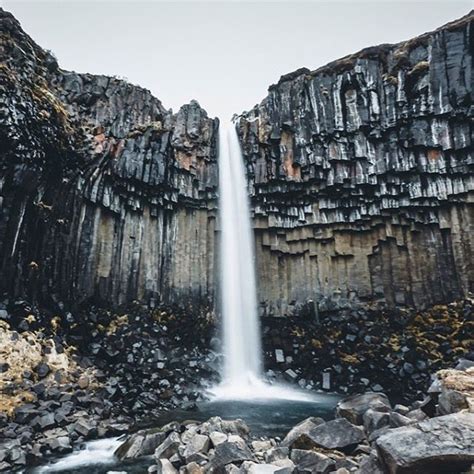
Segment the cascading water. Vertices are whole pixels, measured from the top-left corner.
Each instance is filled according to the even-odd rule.
[[[223,324],[223,344],[224,364],[221,384],[213,390],[215,397],[224,399],[278,398],[304,400],[308,398],[306,394],[279,386],[270,386],[262,380],[262,362],[261,339],[257,306],[254,255],[254,242],[251,222],[244,163],[235,124],[221,124],[219,128],[219,182],[221,239],[220,243],[221,265],[220,271]]]
[[[234,124],[225,125],[221,123],[219,130],[219,179],[220,201],[221,244],[221,273],[224,355],[225,359],[223,378],[225,386],[240,392],[247,387],[254,385],[261,378],[261,356],[260,335],[257,308],[253,250],[254,246],[247,192],[244,164],[236,131]]]

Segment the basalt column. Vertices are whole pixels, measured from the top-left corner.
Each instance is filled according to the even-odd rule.
[[[315,71],[302,69],[281,78],[260,105],[242,115],[239,129],[249,177],[257,251],[259,298],[263,314],[280,316],[314,312],[335,307],[349,307],[365,301],[378,301],[389,306],[402,305],[424,306],[461,297],[473,289],[474,225],[473,213],[472,98],[472,14],[435,31],[403,43],[373,47],[334,62]]]
[[[214,303],[215,273],[215,225],[217,186],[217,121],[210,119],[196,101],[184,106],[175,114],[168,110],[146,90],[115,78],[68,72],[61,69],[52,55],[35,44],[10,14],[0,10],[0,278],[1,290],[30,298],[62,300],[76,303],[93,298],[114,304],[135,300],[150,304],[199,303],[208,306]]]

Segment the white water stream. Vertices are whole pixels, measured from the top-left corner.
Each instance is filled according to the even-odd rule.
[[[262,374],[262,359],[261,338],[257,305],[253,229],[252,231],[245,167],[235,123],[225,124],[221,122],[219,129],[219,200],[221,235],[220,247],[221,263],[220,273],[221,279],[221,292],[223,323],[223,346],[224,362],[222,383],[212,391],[217,399],[241,399],[272,398],[307,400],[308,396],[302,392],[279,386],[272,386],[264,382]]]

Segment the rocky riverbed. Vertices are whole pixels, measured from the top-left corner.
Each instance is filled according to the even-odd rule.
[[[327,421],[317,417],[309,417],[292,428],[283,438],[253,435],[242,419],[230,420],[214,417],[202,423],[190,420],[181,423],[173,422],[151,429],[141,430],[127,437],[114,453],[114,457],[132,468],[139,461],[142,470],[136,471],[123,470],[106,472],[141,472],[175,474],[227,473],[231,474],[352,473],[368,474],[399,473],[469,473],[474,466],[474,361],[461,360],[455,369],[438,372],[426,398],[410,405],[392,404],[385,394],[372,392],[351,396],[338,402],[334,419]]]
[[[52,313],[23,301],[5,301],[0,306],[0,468],[7,472],[40,463],[52,457],[70,452],[86,441],[134,432],[145,424],[153,426],[164,413],[177,407],[188,411],[206,399],[206,390],[219,380],[220,354],[210,348],[218,345],[218,332],[212,312],[197,312],[193,308],[149,309],[136,303],[115,311],[91,306],[74,313],[65,310]],[[440,369],[452,367],[460,357],[473,360],[472,347],[473,301],[467,299],[445,306],[436,306],[424,312],[398,310],[395,315],[381,308],[368,308],[350,312],[338,311],[321,314],[319,321],[300,318],[293,320],[264,319],[264,343],[268,382],[290,383],[315,395],[320,391],[353,394],[367,392],[385,392],[394,403],[403,402],[414,417],[432,381],[431,374]],[[186,317],[188,325],[180,324]],[[181,434],[182,427],[175,430]]]

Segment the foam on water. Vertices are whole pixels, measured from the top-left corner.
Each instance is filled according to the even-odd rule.
[[[43,474],[59,472],[67,472],[71,470],[90,465],[94,466],[112,464],[116,463],[117,459],[114,455],[115,450],[124,442],[118,438],[109,438],[100,440],[88,442],[82,450],[76,451],[51,464],[40,467],[34,470],[33,473],[38,474]]]

